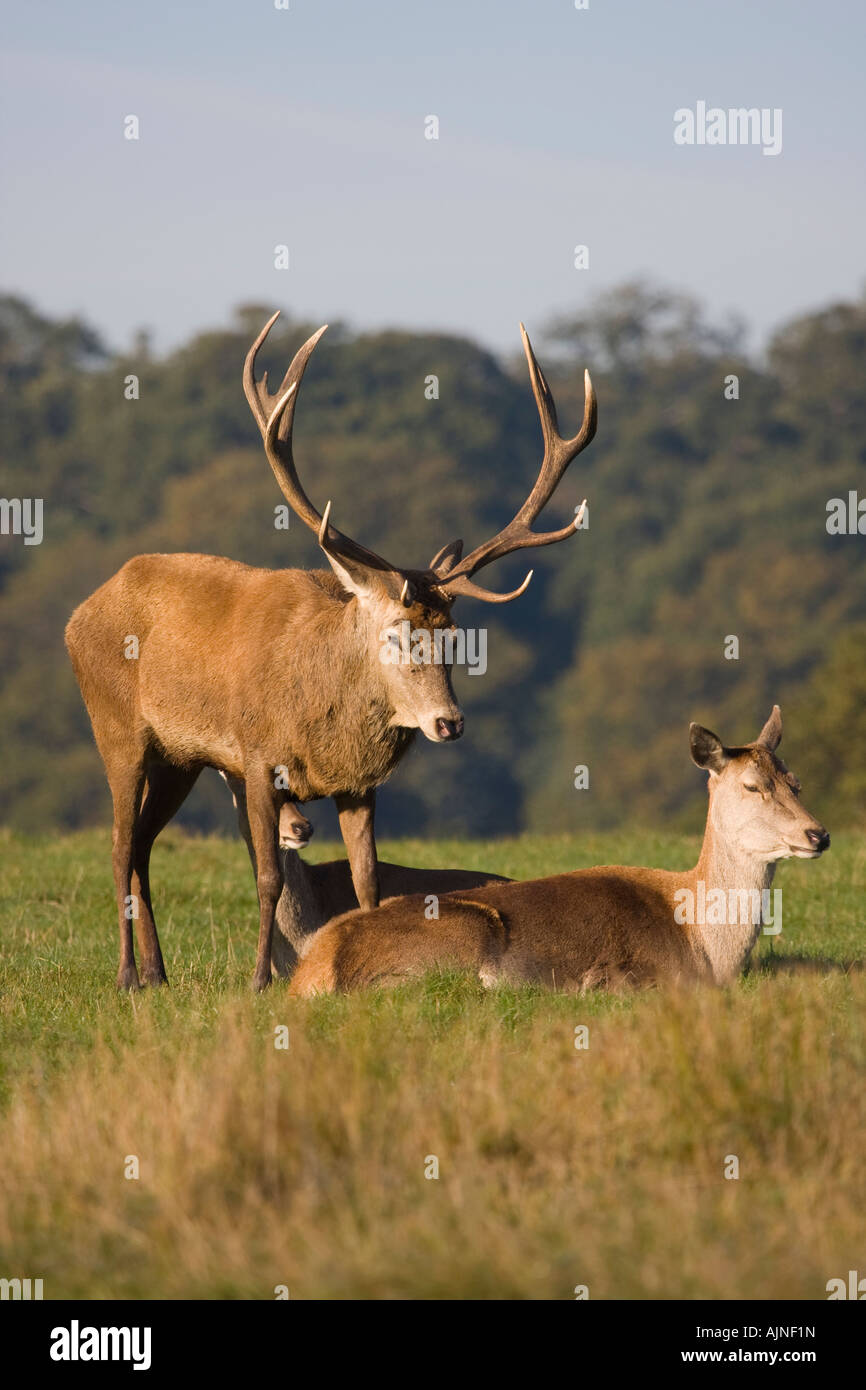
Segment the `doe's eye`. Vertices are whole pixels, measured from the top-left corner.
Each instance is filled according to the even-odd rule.
[[[750,792],[757,792],[761,789],[757,785],[751,784],[743,784],[745,789]]]

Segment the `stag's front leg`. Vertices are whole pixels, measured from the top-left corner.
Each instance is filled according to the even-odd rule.
[[[247,812],[253,851],[255,858],[256,880],[260,912],[259,936],[253,986],[261,993],[271,982],[271,963],[275,912],[283,883],[277,849],[278,810],[280,797],[273,786],[268,769],[265,774],[247,778]]]
[[[359,797],[341,793],[334,798],[338,811],[341,831],[347,851],[355,893],[360,907],[366,909],[377,907],[379,900],[377,857],[374,827],[375,791],[371,790]]]
[[[295,849],[288,849],[285,860],[280,854],[280,862],[283,885],[276,909],[275,928],[272,938],[272,973],[280,978],[291,978],[299,958],[297,943],[308,939],[312,932],[323,923],[320,913],[300,912],[298,904],[288,890],[287,868],[290,863],[303,880],[303,869]],[[237,813],[239,830],[247,848],[255,877],[257,872],[255,855],[247,810],[246,786],[243,780],[222,773],[231,792]],[[294,813],[291,820],[303,822],[309,839],[313,828],[292,803],[282,802],[277,825],[281,826],[288,813]]]
[[[231,793],[237,816],[239,832],[247,848],[253,871],[255,877],[257,873],[256,861],[251,832],[247,807],[246,785],[243,779],[221,773]]]

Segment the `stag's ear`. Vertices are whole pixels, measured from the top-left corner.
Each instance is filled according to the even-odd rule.
[[[463,539],[458,539],[442,547],[432,559],[429,568],[438,575],[445,575],[461,559],[463,550]]]
[[[728,755],[719,738],[711,731],[693,722],[690,726],[690,747],[691,757],[697,766],[717,774],[723,769],[728,760]]]
[[[346,590],[360,599],[382,596],[381,574],[346,556],[336,556],[322,546],[325,555],[335,575]]]
[[[756,741],[760,745],[774,752],[780,743],[782,735],[782,724],[780,706],[774,705],[772,712]]]
[[[400,603],[409,608],[417,596],[414,582],[398,572],[386,569],[377,569],[343,555],[337,556],[322,548],[336,576],[345,589],[362,601],[380,600],[384,598]]]

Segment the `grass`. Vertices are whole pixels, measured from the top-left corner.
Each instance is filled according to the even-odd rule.
[[[285,1285],[293,1298],[570,1298],[584,1284],[593,1298],[824,1298],[827,1280],[863,1268],[866,1196],[862,1151],[866,1120],[866,976],[846,968],[862,954],[866,853],[862,838],[839,836],[821,862],[783,865],[784,933],[762,939],[751,975],[731,989],[682,995],[558,996],[532,988],[484,991],[470,978],[443,973],[391,992],[299,1001],[277,986],[259,999],[249,993],[255,942],[253,886],[243,845],[168,831],[154,853],[155,906],[172,989],[125,998],[114,993],[116,950],[107,831],[33,841],[6,834],[0,848],[0,1276],[43,1278],[46,1298],[272,1298]],[[379,852],[399,862],[482,866],[521,878],[599,862],[653,863],[676,868],[695,862],[696,840],[637,832],[590,837],[531,837],[492,843],[387,842]],[[588,1025],[588,1048],[575,1049],[575,1026]],[[724,1178],[729,1154],[739,1161],[739,1179]],[[279,1050],[275,1030],[286,1026],[289,1046]],[[124,1176],[134,1156],[139,1178]]]

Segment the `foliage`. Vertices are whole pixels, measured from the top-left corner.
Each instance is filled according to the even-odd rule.
[[[567,428],[578,419],[580,368],[591,366],[601,405],[598,438],[567,475],[544,523],[559,524],[586,492],[590,502],[590,529],[532,558],[537,575],[524,598],[500,610],[463,600],[456,620],[489,628],[489,668],[484,678],[457,672],[456,684],[467,713],[467,737],[452,749],[419,744],[379,798],[382,830],[488,835],[528,826],[557,829],[655,821],[697,826],[702,782],[687,758],[686,725],[695,717],[732,742],[753,737],[775,700],[789,716],[784,747],[795,769],[809,766],[806,800],[831,825],[863,816],[865,783],[807,750],[841,750],[840,731],[861,725],[843,711],[863,688],[866,537],[827,535],[826,501],[864,485],[866,406],[862,384],[866,303],[836,305],[782,329],[762,365],[745,357],[737,325],[710,326],[693,300],[650,287],[628,286],[556,324],[540,349]],[[0,299],[2,494],[45,499],[45,539],[38,547],[0,536],[0,814],[8,824],[30,830],[105,822],[109,797],[61,637],[70,610],[132,554],[148,550],[202,550],[270,566],[320,563],[314,540],[301,525],[275,530],[273,509],[281,503],[240,388],[240,363],[268,308],[245,305],[229,329],[208,331],[160,361],[142,339],[131,353],[110,354],[84,323],[50,321],[17,298]],[[333,498],[336,524],[398,561],[417,566],[457,534],[473,545],[508,519],[525,495],[541,455],[538,425],[522,361],[504,367],[473,343],[455,337],[389,332],[355,335],[340,326],[323,341],[305,381],[296,430],[298,463],[316,501]],[[204,828],[231,824],[225,789],[211,776],[185,807],[186,821]],[[273,378],[314,325],[282,318],[264,356]],[[524,556],[488,572],[502,588],[520,579]],[[573,790],[573,768],[583,762],[590,768],[590,791]],[[125,399],[124,382],[133,372],[140,379],[140,400]],[[725,660],[725,638],[739,637],[740,660]],[[425,399],[425,378],[439,376],[439,400]],[[739,400],[725,399],[724,380],[739,376]],[[845,755],[860,768],[863,742]]]

